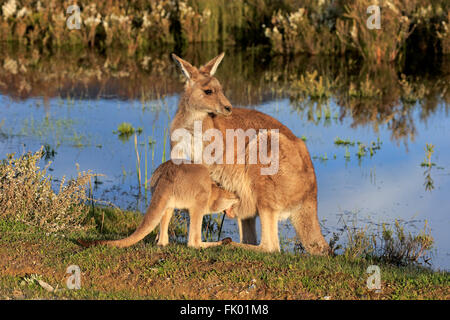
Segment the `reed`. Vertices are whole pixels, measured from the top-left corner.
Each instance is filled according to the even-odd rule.
[[[137,161],[136,164],[137,177],[138,179],[139,193],[141,190],[141,172],[140,157],[138,147],[137,135],[135,132],[134,137],[134,145],[136,156]]]

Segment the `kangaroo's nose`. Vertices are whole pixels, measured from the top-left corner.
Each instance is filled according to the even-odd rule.
[[[232,109],[231,106],[225,106],[224,109],[229,113],[233,112],[230,110]]]

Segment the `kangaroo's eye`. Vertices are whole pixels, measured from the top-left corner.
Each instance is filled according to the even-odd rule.
[[[205,92],[204,93],[207,95],[211,95],[212,94],[212,90],[208,89],[203,91]]]

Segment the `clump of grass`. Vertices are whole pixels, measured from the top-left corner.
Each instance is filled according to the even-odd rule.
[[[52,177],[46,173],[51,161],[42,170],[38,165],[44,154],[42,147],[40,150],[34,153],[29,152],[16,158],[14,154],[9,154],[6,159],[1,161],[0,166],[0,218],[13,219],[51,231],[58,231],[73,228],[81,228],[89,226],[83,224],[86,217],[86,208],[84,204],[88,199],[86,192],[86,186],[94,175],[90,172],[78,172],[78,176],[66,183],[66,178],[62,177],[57,193],[52,188]]]
[[[338,137],[336,137],[334,141],[334,144],[338,146],[354,146],[355,144],[355,142],[348,139],[342,139]]]
[[[344,220],[344,228],[346,235],[346,244],[342,246],[344,258],[353,259],[357,259],[361,258],[366,259],[380,260],[386,263],[401,266],[412,264],[419,264],[422,262],[428,264],[431,259],[430,252],[432,248],[434,241],[426,221],[423,230],[416,235],[406,230],[406,224],[396,220],[393,226],[383,223],[380,230],[372,231],[368,225],[359,228],[355,217],[350,226]],[[336,247],[339,236],[335,233],[331,243]]]
[[[291,53],[301,52],[311,54],[326,53],[331,53],[336,51],[336,43],[337,39],[333,34],[327,20],[329,19],[327,11],[328,3],[317,4],[317,1],[303,1],[303,6],[296,11],[286,12],[283,10],[279,10],[273,15],[271,21],[273,26],[264,28],[265,36],[269,38],[274,52]]]
[[[364,143],[358,142],[358,150],[357,155],[359,160],[360,159],[366,155],[367,151],[367,147]]]
[[[367,26],[367,8],[374,3],[367,0],[362,0],[351,3],[344,8],[344,14],[336,22],[336,34],[342,45],[348,49],[355,49],[365,60],[377,63],[394,61],[404,47],[405,42],[414,29],[411,17],[414,9],[414,5],[408,5],[400,1],[386,2],[383,8],[383,20],[381,29],[369,29]]]
[[[382,239],[383,243],[381,248],[382,250],[382,256],[384,260],[392,262],[399,265],[406,264],[409,262],[418,262],[421,257],[426,264],[431,259],[426,256],[428,251],[432,248],[434,240],[430,234],[430,232],[427,227],[427,220],[422,231],[422,232],[417,235],[413,235],[410,233],[405,231],[405,227],[396,219],[393,230],[384,224],[383,225]]]
[[[136,131],[136,130],[130,123],[126,122],[122,122],[118,127],[116,131],[113,131],[114,134],[118,134],[119,139],[123,142],[126,142]]]

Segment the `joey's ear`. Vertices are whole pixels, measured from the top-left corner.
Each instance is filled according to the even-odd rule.
[[[197,68],[193,66],[188,62],[182,59],[173,53],[171,55],[172,58],[175,62],[180,68],[182,72],[187,78],[188,79],[192,79],[196,77],[198,73],[198,72]]]
[[[207,73],[211,76],[213,76],[217,70],[218,67],[224,57],[225,53],[223,51],[221,54],[211,60],[203,66],[200,68],[200,72]]]

